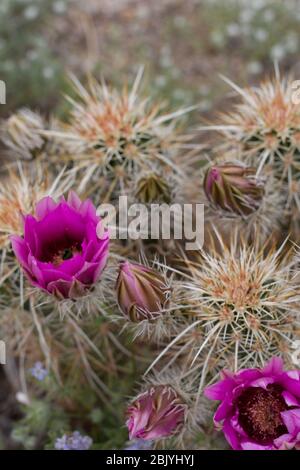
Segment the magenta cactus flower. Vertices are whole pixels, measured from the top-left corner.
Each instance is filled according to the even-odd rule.
[[[67,201],[63,198],[56,204],[51,197],[43,198],[36,206],[35,217],[31,215],[24,215],[24,238],[16,235],[11,236],[12,248],[27,277],[31,284],[54,295],[60,299],[67,298],[76,298],[82,296],[98,281],[107,261],[109,246],[109,237],[106,231],[102,238],[98,238],[96,230],[100,220],[96,213],[96,209],[90,200],[82,202],[75,193],[71,192],[68,197]]]
[[[145,392],[139,395],[127,409],[127,425],[129,433],[129,440],[134,439],[153,440],[168,437],[178,432],[184,423],[186,411],[186,406],[177,393],[170,385],[153,386]]]
[[[283,361],[278,357],[271,359],[263,369],[244,369],[235,374],[226,371],[222,372],[222,380],[211,386],[207,387],[204,393],[209,399],[222,401],[214,416],[215,423],[221,424],[225,437],[234,450],[281,450],[295,448],[300,450],[300,371],[296,370],[290,371],[283,371]]]
[[[120,308],[124,315],[131,321],[136,322],[146,319],[153,319],[160,315],[162,310],[166,307],[169,297],[170,289],[162,275],[156,271],[140,264],[130,263],[127,261],[120,264],[118,277],[116,287],[118,302]]]

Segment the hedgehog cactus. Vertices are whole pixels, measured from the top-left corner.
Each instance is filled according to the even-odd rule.
[[[99,84],[95,80],[91,81],[89,86],[86,90],[77,79],[72,76],[72,80],[77,96],[76,101],[69,99],[72,106],[68,124],[61,123],[61,131],[48,131],[44,134],[64,140],[67,150],[64,160],[71,161],[80,170],[84,169],[85,173],[83,177],[84,185],[91,179],[101,191],[100,176],[105,175],[106,180],[111,183],[110,192],[118,192],[143,170],[150,171],[156,166],[176,170],[176,163],[175,158],[184,140],[178,133],[177,124],[178,118],[194,108],[192,107],[162,115],[161,106],[154,104],[138,95],[138,90],[142,76],[142,70],[140,70],[130,91],[125,87],[122,92],[109,88],[104,84]]]
[[[225,138],[221,147],[211,149],[212,158],[207,166],[197,144],[184,145],[187,139],[179,135],[177,119],[191,108],[162,115],[162,108],[137,95],[142,75],[140,71],[131,89],[115,90],[91,80],[87,89],[74,78],[77,97],[70,99],[71,109],[66,124],[53,118],[51,123],[28,111],[21,111],[2,124],[2,140],[22,162],[7,168],[0,190],[0,301],[1,305],[0,332],[9,342],[13,374],[20,391],[16,394],[24,415],[15,428],[29,449],[38,445],[37,433],[41,432],[42,445],[61,450],[84,450],[103,446],[101,433],[108,428],[107,445],[117,448],[137,449],[226,447],[226,442],[212,428],[217,423],[233,449],[299,449],[299,366],[294,367],[299,335],[299,259],[294,246],[289,245],[286,217],[300,218],[293,212],[298,203],[300,122],[299,109],[290,100],[290,82],[277,77],[258,88],[241,91],[243,101],[234,112],[225,116],[219,129]],[[195,252],[185,251],[184,240],[173,242],[172,256],[161,239],[134,243],[128,240],[115,240],[99,215],[98,203],[115,203],[122,194],[132,203],[143,204],[147,210],[153,206],[178,204],[180,211],[173,213],[176,223],[183,203],[204,203],[207,217],[206,231],[211,242]],[[213,420],[214,405],[204,397],[221,402]],[[288,237],[284,242],[273,234],[276,228]],[[143,375],[140,390],[133,389]],[[296,223],[294,236],[300,236]]]
[[[293,202],[300,208],[299,193],[300,150],[300,110],[299,106],[292,97],[293,89],[293,78],[281,78],[278,73],[273,79],[266,80],[258,87],[241,89],[230,81],[226,80],[239,94],[240,100],[233,111],[222,115],[220,121],[216,127],[222,134],[221,149],[228,149],[238,147],[245,163],[258,168],[258,175],[265,166],[270,166],[274,175],[281,183],[281,191],[285,192],[286,204],[289,208]],[[214,126],[209,127],[213,130]]]
[[[1,139],[14,157],[16,156],[21,159],[30,160],[35,158],[42,154],[46,142],[42,135],[39,132],[44,129],[45,125],[44,121],[41,115],[37,113],[35,113],[28,109],[20,109],[19,111],[12,115],[5,121],[1,124]]]

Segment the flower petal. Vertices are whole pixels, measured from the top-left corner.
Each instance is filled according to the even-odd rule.
[[[214,400],[222,400],[230,396],[235,386],[235,382],[230,378],[226,378],[228,379],[222,380],[210,386],[206,387],[204,391],[204,395],[208,398]]]
[[[38,202],[35,209],[35,213],[38,220],[40,220],[44,218],[57,207],[57,205],[52,198],[48,196],[49,197],[45,197]]]
[[[270,376],[274,375],[276,376],[280,375],[283,371],[283,362],[282,358],[278,357],[273,357],[266,365],[263,369],[262,371],[264,375]]]
[[[287,391],[284,391],[282,394],[283,399],[284,397],[285,402],[289,407],[292,406],[300,407],[300,400],[296,399],[296,397]]]
[[[275,448],[271,445],[262,445],[254,442],[248,441],[243,441],[245,442],[241,442],[241,448],[244,450],[272,450]]]
[[[300,432],[300,408],[296,408],[298,409],[293,409],[285,411],[281,413],[282,420],[283,420],[290,434],[295,434]]]
[[[227,441],[234,450],[240,450],[241,448],[241,446],[239,441],[239,437],[238,435],[232,426],[229,420],[227,420],[224,422],[223,429],[224,435]]]
[[[12,248],[15,254],[19,261],[23,266],[27,266],[28,262],[28,259],[29,249],[27,244],[22,237],[15,235],[9,237],[12,245]]]

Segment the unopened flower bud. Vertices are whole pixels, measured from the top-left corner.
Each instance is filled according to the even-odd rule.
[[[136,195],[137,199],[142,203],[147,204],[145,203],[162,202],[169,203],[171,200],[171,194],[170,188],[166,180],[159,175],[155,173],[151,173],[140,178],[137,184]]]
[[[141,321],[145,319],[152,319],[160,315],[162,309],[164,309],[168,301],[170,289],[162,275],[154,270],[142,265],[130,263],[127,261],[120,264],[119,272],[116,287],[118,303],[121,310],[127,318],[134,322]]]
[[[221,165],[216,165],[209,168],[206,173],[204,180],[204,191],[209,201],[216,207],[225,211],[245,216],[249,215],[259,208],[264,193],[263,180],[256,176],[256,169],[252,167],[246,167],[242,165],[228,163]]]
[[[127,425],[130,439],[134,438],[139,439],[148,440],[159,439],[170,436],[177,433],[184,423],[186,411],[186,406],[175,390],[170,385],[153,386],[145,392],[139,395],[127,409]]]

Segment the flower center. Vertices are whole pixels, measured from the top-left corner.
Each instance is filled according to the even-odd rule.
[[[51,262],[53,265],[58,266],[64,262],[65,261],[71,259],[75,255],[82,252],[81,248],[79,244],[70,247],[66,247],[62,249],[57,251],[52,257]]]
[[[288,409],[287,405],[281,395],[282,390],[280,386],[276,385],[269,385],[267,390],[259,387],[251,387],[244,391],[237,399],[237,405],[239,413],[238,422],[252,439],[261,444],[267,444],[287,432],[286,426],[284,425],[280,413]]]

